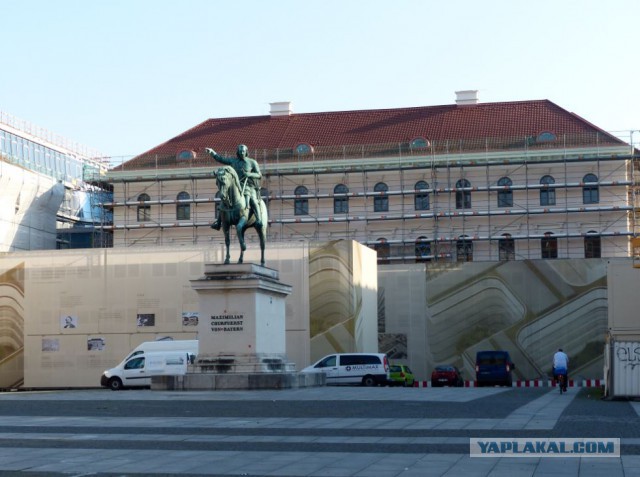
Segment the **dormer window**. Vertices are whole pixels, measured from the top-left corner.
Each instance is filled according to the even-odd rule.
[[[549,131],[544,131],[537,135],[536,142],[540,143],[551,142],[552,142],[556,141],[557,137],[555,134]]]
[[[183,161],[195,159],[196,155],[195,151],[189,150],[182,150],[176,155],[176,159],[179,161]]]
[[[410,148],[413,149],[424,149],[430,146],[429,140],[423,137],[415,137],[410,143]]]
[[[306,143],[299,143],[295,148],[295,150],[296,154],[300,155],[304,155],[313,153],[313,148],[310,144]]]

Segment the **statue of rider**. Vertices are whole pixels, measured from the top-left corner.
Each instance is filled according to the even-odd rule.
[[[242,187],[245,200],[256,219],[254,224],[258,227],[261,226],[259,205],[260,195],[260,183],[262,176],[258,163],[254,159],[247,157],[248,149],[246,145],[242,144],[237,146],[236,158],[228,158],[218,155],[215,150],[208,148],[205,149],[208,154],[212,156],[215,160],[223,164],[232,166],[238,175]],[[221,220],[219,212],[215,221],[211,227],[216,230],[220,230],[221,226]]]

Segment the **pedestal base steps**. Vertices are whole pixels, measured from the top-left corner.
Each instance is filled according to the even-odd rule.
[[[322,386],[326,385],[326,376],[322,373],[296,373],[295,364],[287,361],[286,355],[275,353],[241,354],[229,353],[222,353],[215,355],[200,355],[194,364],[189,365],[187,374],[180,376],[161,376],[153,377],[151,388],[155,390],[243,390],[266,389],[284,389]]]
[[[248,390],[271,389],[284,389],[326,386],[326,376],[322,373],[229,373],[213,373],[203,372],[201,373],[189,373],[179,376],[156,376],[152,378],[151,390],[197,391],[208,390]]]

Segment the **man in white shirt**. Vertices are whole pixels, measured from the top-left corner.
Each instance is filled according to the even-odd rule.
[[[559,375],[564,375],[565,379],[565,384],[564,389],[566,392],[566,384],[568,381],[568,365],[569,359],[566,353],[563,352],[562,347],[554,354],[553,361],[553,369],[554,379],[557,380]]]

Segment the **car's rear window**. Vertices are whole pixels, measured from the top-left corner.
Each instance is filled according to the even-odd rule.
[[[450,372],[455,371],[455,370],[453,366],[438,366],[434,369],[436,369],[436,371],[445,372]]]
[[[486,366],[493,365],[505,365],[507,362],[507,354],[502,352],[485,352],[477,354],[477,364]]]

